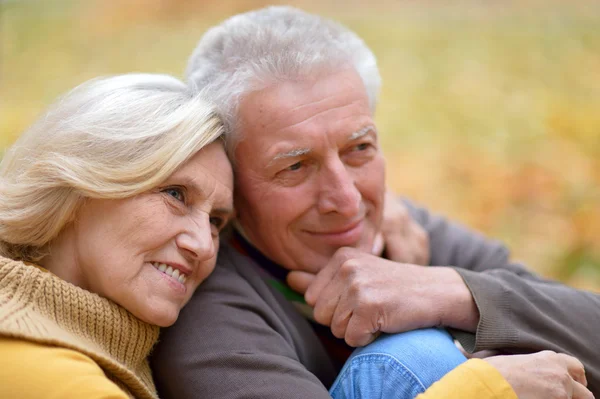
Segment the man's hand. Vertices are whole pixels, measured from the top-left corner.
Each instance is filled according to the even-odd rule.
[[[331,331],[336,337],[344,338],[350,346],[363,346],[374,340],[380,332],[393,333],[416,329],[443,325],[474,332],[480,317],[470,292],[457,272],[451,268],[439,267],[425,267],[394,262],[350,248],[341,248],[334,255],[330,261],[313,279],[304,272],[293,271],[288,274],[288,284],[297,291],[304,292],[307,303],[314,307],[314,317],[317,322],[331,327]]]
[[[586,388],[587,384],[584,367],[579,360],[574,357],[549,351],[544,351],[533,354],[523,355],[496,356],[484,359],[497,369],[509,383],[517,395],[519,399],[593,399],[594,395]]]
[[[380,256],[385,248],[387,256],[391,261],[421,265],[427,265],[430,257],[429,239],[425,230],[417,223],[412,219],[406,207],[394,194],[387,192],[385,198],[383,219],[380,233],[376,237],[372,253],[376,255]]]

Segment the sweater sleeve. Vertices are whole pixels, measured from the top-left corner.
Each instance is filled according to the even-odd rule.
[[[453,330],[453,335],[468,352],[490,349],[500,350],[511,353],[526,353],[548,349],[572,355],[581,360],[585,367],[589,385],[593,392],[600,392],[600,346],[594,345],[600,326],[600,295],[572,288],[536,275],[521,265],[510,261],[509,252],[501,243],[488,239],[476,232],[432,214],[406,201],[412,215],[427,231],[430,238],[431,266],[452,266],[461,276],[472,294],[480,314],[480,320],[475,334]]]
[[[424,392],[416,397],[416,399],[493,399],[518,399],[514,391],[510,385],[496,369],[488,363],[479,359],[471,359],[451,371]]]
[[[100,367],[90,358],[74,350],[42,345],[23,340],[8,338],[0,338],[0,398],[34,399],[43,398],[52,399],[56,398],[67,399],[85,398],[94,399],[127,399],[128,397],[119,387],[107,378]]]

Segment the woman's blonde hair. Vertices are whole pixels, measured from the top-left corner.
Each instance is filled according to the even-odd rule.
[[[200,96],[194,96],[182,82],[170,76],[149,74],[129,74],[91,80],[77,87],[54,104],[33,126],[28,129],[6,153],[0,164],[0,255],[20,260],[35,262],[47,255],[47,246],[75,216],[80,205],[87,198],[116,199],[130,197],[156,187],[198,151],[222,134],[222,123],[213,110]]]

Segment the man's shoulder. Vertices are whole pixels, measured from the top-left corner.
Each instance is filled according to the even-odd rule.
[[[180,313],[179,318],[173,326],[162,330],[161,337],[151,359],[159,392],[165,397],[194,397],[180,393],[184,390],[209,393],[215,397],[219,396],[214,392],[226,391],[250,384],[262,387],[258,381],[266,375],[280,376],[275,370],[289,370],[289,376],[303,375],[315,384],[315,376],[325,384],[331,384],[336,373],[326,352],[309,324],[283,295],[270,287],[256,264],[225,242],[219,253],[216,269],[201,285]],[[217,382],[227,380],[227,386]],[[318,388],[326,393],[324,387]]]
[[[222,242],[219,251],[214,271],[208,277],[200,286],[195,293],[193,297],[194,300],[208,300],[214,297],[233,296],[242,296],[249,301],[253,300],[257,300],[261,302],[274,300],[278,302],[283,298],[274,297],[264,274],[253,259],[237,250],[233,245],[228,242]]]
[[[291,331],[313,334],[307,322],[281,293],[271,287],[268,282],[268,277],[251,258],[241,253],[226,241],[220,248],[215,270],[198,288],[188,303],[181,311],[178,319],[174,326],[168,329],[170,332],[194,329],[196,335],[211,334],[210,339],[214,339],[212,326],[220,325],[221,334],[231,334],[235,339],[243,337],[244,326],[254,326],[271,330],[288,338]],[[208,326],[206,320],[211,320]]]

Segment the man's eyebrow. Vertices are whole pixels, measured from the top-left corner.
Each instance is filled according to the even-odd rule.
[[[276,160],[296,157],[304,155],[310,153],[310,148],[297,148],[299,149],[294,149],[290,151],[279,153],[269,162],[269,165]],[[368,125],[355,132],[351,134],[347,141],[350,142],[362,137],[366,135],[370,132],[376,132],[375,126]]]
[[[374,126],[370,125],[368,125],[355,132],[351,134],[347,141],[350,142],[360,138],[366,135],[370,132],[376,132],[376,130]]]
[[[273,158],[273,161],[280,159],[282,159],[296,157],[304,155],[310,152],[310,148],[298,148],[287,152],[279,153]]]

